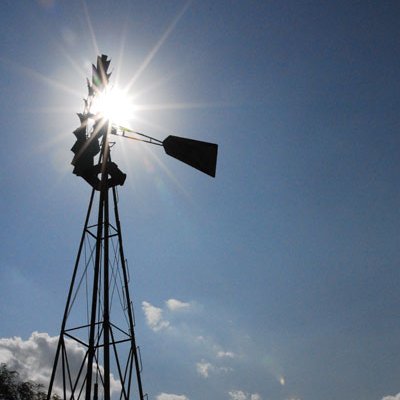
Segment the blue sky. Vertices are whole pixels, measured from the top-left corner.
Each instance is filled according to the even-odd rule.
[[[397,1],[189,1],[105,1],[68,1],[49,0],[22,2],[3,0],[0,6],[0,78],[2,138],[0,264],[0,361],[12,360],[28,374],[27,355],[43,359],[40,344],[51,342],[58,332],[90,192],[87,183],[72,174],[70,150],[86,90],[85,81],[99,52],[112,58],[113,77],[122,87],[129,83],[138,108],[130,127],[161,139],[171,134],[219,143],[219,158],[215,180],[143,144],[118,141],[112,155],[129,178],[119,192],[125,251],[134,278],[130,289],[136,306],[137,340],[142,349],[144,387],[152,400],[201,400],[207,398],[234,400],[368,400],[395,399],[400,390],[399,247],[399,171],[400,7]]]

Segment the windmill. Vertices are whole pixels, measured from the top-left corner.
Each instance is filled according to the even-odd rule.
[[[126,175],[111,158],[111,134],[163,147],[166,154],[179,160],[215,178],[218,145],[171,135],[162,141],[144,134],[115,124],[93,109],[96,100],[108,91],[110,61],[106,55],[97,56],[97,64],[92,66],[92,81],[87,80],[88,96],[84,101],[84,111],[78,114],[80,125],[73,133],[77,139],[71,150],[74,154],[72,162],[74,174],[83,178],[92,188],[87,212],[66,301],[47,397],[50,400],[55,392],[65,400],[90,400],[118,398],[122,400],[133,399],[144,400],[147,396],[143,391],[141,376],[142,367],[140,349],[136,344],[134,311],[129,289],[130,274],[124,253],[121,226],[119,215],[117,187],[124,184]]]

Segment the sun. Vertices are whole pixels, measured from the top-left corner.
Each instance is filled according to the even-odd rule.
[[[104,91],[97,93],[93,100],[91,112],[95,114],[99,114],[103,118],[110,121],[113,125],[124,125],[134,118],[135,111],[135,107],[132,102],[131,98],[127,95],[126,91],[120,89],[116,86],[109,88],[107,87]]]

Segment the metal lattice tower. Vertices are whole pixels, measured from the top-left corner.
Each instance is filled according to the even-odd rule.
[[[119,216],[117,186],[124,184],[126,176],[111,159],[110,135],[116,135],[164,147],[167,154],[215,178],[217,151],[216,144],[173,136],[169,136],[163,141],[113,124],[100,113],[93,110],[96,99],[107,91],[110,75],[108,71],[110,61],[103,54],[92,68],[92,81],[87,80],[88,96],[84,101],[84,112],[78,114],[80,125],[74,132],[77,141],[71,149],[75,154],[72,162],[74,174],[83,178],[91,185],[92,191],[76,260],[69,289],[48,391],[47,400],[51,399],[54,394],[61,394],[62,400],[133,399],[143,400],[148,396],[143,393],[141,378],[141,363],[140,350],[136,343],[133,305],[129,291],[130,276],[124,253],[121,226]]]
[[[63,399],[92,399],[117,397],[121,399],[135,398],[143,400],[144,396],[141,381],[141,364],[139,350],[135,341],[133,307],[129,291],[129,272],[123,249],[121,225],[119,220],[117,186],[123,184],[126,177],[111,160],[109,138],[112,128],[110,122],[91,113],[91,106],[98,92],[105,89],[110,75],[107,71],[109,64],[106,56],[98,57],[97,66],[93,66],[92,84],[88,83],[89,94],[85,102],[84,112],[78,115],[82,124],[74,133],[78,139],[72,150],[75,154],[73,162],[75,174],[82,177],[93,187],[68,295],[48,392],[48,400],[56,390],[61,391]],[[98,163],[94,166],[94,157],[99,154]]]

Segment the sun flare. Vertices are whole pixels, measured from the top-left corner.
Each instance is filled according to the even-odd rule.
[[[124,125],[134,118],[135,107],[126,92],[116,87],[114,87],[97,94],[94,99],[92,104],[91,111],[95,114],[100,114],[104,118],[117,125]]]

